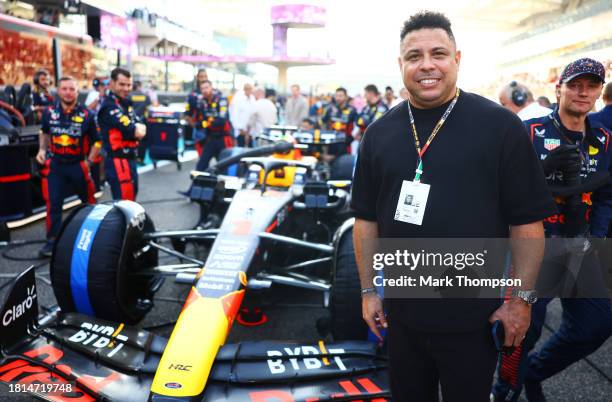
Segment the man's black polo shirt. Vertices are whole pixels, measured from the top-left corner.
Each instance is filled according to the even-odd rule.
[[[379,238],[424,238],[428,237],[451,238],[471,237],[486,238],[505,238],[509,236],[509,225],[519,225],[539,221],[555,213],[555,207],[539,162],[523,125],[517,116],[500,106],[480,96],[462,91],[452,112],[423,157],[424,172],[420,181],[431,186],[422,226],[393,220],[403,180],[413,180],[417,163],[417,154],[411,130],[406,100],[368,127],[361,144],[353,184],[351,206],[355,217],[378,222]],[[444,331],[477,329],[487,325],[489,316],[499,304],[500,300],[425,300],[397,299],[385,301],[390,315],[411,327],[424,330]],[[450,102],[437,108],[424,110],[412,107],[419,138],[422,147]]]

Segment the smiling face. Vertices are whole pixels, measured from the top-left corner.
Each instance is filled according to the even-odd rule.
[[[456,48],[455,44],[444,30],[439,28],[430,29],[426,28],[410,32],[405,36],[400,45],[400,55],[398,61],[404,84],[410,94],[410,101],[417,108],[432,108],[445,103],[455,96],[457,77],[461,54]]]
[[[131,77],[128,77],[122,74],[119,74],[116,80],[111,80],[111,89],[119,98],[123,99],[127,98],[132,88],[132,81]]]
[[[594,76],[588,75],[581,75],[566,83],[561,84],[558,88],[559,100],[559,109],[570,115],[579,116],[586,115],[593,107],[601,94],[603,86],[602,82]]]

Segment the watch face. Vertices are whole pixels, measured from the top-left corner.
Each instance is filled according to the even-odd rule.
[[[520,297],[525,300],[528,304],[532,304],[536,302],[537,300],[537,296],[535,291],[524,291],[520,293],[523,293],[518,297]]]
[[[537,292],[535,291],[523,291],[519,290],[515,292],[515,296],[523,300],[527,303],[530,304],[534,304],[537,300]]]

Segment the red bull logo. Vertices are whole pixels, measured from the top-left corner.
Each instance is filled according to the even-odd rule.
[[[53,136],[52,139],[52,143],[56,146],[68,147],[69,146],[79,146],[80,139],[72,137],[66,134],[63,134],[59,136]]]
[[[341,131],[345,129],[346,127],[346,125],[344,123],[340,122],[334,122],[333,127],[333,129],[337,131]]]

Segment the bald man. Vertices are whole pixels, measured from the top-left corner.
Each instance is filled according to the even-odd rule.
[[[542,106],[535,102],[532,92],[524,85],[512,80],[512,82],[504,86],[499,93],[499,98],[500,104],[517,115],[523,121],[525,121],[533,118],[542,117],[550,114],[552,110]]]
[[[241,91],[234,96],[230,105],[230,118],[238,146],[244,147],[250,145],[250,140],[248,132],[249,129],[248,124],[253,111],[254,105],[256,100],[253,94],[253,85],[246,83]]]
[[[277,109],[274,103],[270,99],[266,98],[264,88],[256,88],[254,92],[256,99],[249,122],[249,135],[252,137],[256,137],[266,128],[276,124],[277,120]]]

